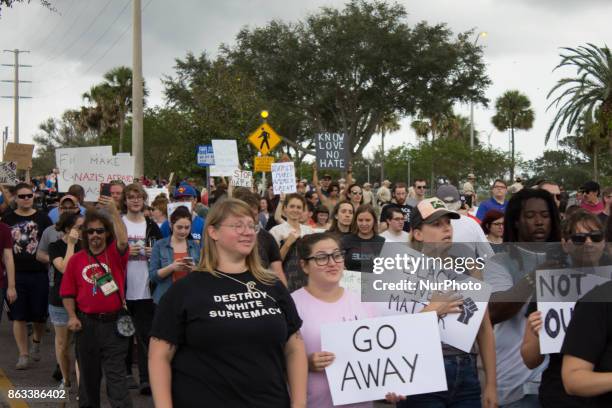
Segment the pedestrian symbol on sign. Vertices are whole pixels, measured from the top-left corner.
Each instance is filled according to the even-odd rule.
[[[271,150],[269,143],[269,139],[268,141],[270,134],[267,132],[266,132],[264,127],[261,128],[262,131],[260,135],[257,137],[260,139],[262,139],[259,149],[260,150],[264,150],[264,144],[266,145],[268,150]]]

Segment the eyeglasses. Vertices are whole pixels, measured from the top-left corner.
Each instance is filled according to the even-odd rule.
[[[331,258],[335,263],[339,263],[344,261],[345,250],[340,250],[334,252],[330,254],[319,254],[306,258],[305,257],[305,261],[310,261],[308,260],[314,259],[315,263],[319,266],[324,266],[328,264]]]
[[[584,244],[586,241],[587,237],[590,237],[591,241],[595,243],[598,243],[604,240],[604,236],[602,231],[591,231],[593,232],[585,233],[576,233],[571,235],[570,237],[571,241],[575,244]]]
[[[428,187],[424,186],[417,186],[414,188],[419,189],[425,189]]]
[[[23,200],[32,199],[34,196],[34,194],[18,194],[17,196],[18,198]]]
[[[85,231],[88,235],[92,235],[96,234],[99,235],[103,235],[106,231],[106,229],[104,228],[90,228],[85,230]]]
[[[233,224],[221,225],[219,226],[224,226],[230,228],[232,228],[235,232],[239,234],[243,234],[245,233],[247,229],[255,233],[259,232],[259,231],[261,227],[259,224],[251,224],[247,225],[242,223],[237,223],[239,224]]]
[[[505,224],[502,222],[494,222],[489,225],[494,226],[500,227],[498,226],[502,226]]]
[[[353,195],[362,195],[362,191],[351,191],[350,193]]]
[[[503,185],[497,185],[493,186],[493,189],[507,189],[507,186]]]

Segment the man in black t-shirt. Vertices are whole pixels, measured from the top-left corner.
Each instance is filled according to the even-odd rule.
[[[561,351],[564,355],[563,359],[562,374],[563,384],[568,394],[592,398],[588,407],[603,408],[612,407],[612,282],[608,282],[593,289],[577,302],[567,331]]]
[[[13,251],[15,267],[15,279],[17,295],[17,300],[11,305],[9,317],[13,322],[13,332],[19,351],[19,357],[16,367],[18,369],[27,369],[30,363],[30,358],[35,361],[40,360],[40,342],[44,331],[47,314],[48,286],[48,275],[45,265],[36,260],[36,250],[43,231],[52,224],[48,216],[34,209],[34,195],[32,187],[25,183],[20,183],[15,188],[17,209],[2,219],[9,226],[13,240]],[[26,326],[26,322],[33,322],[33,333],[31,347],[28,351],[28,338]]]
[[[394,198],[394,202],[391,203],[384,206],[381,211],[379,231],[382,232],[387,229],[387,222],[388,216],[387,211],[391,208],[398,208],[404,215],[405,219],[403,229],[406,232],[410,232],[410,215],[413,207],[407,204],[407,187],[405,183],[399,182],[401,183],[396,183],[393,189]]]

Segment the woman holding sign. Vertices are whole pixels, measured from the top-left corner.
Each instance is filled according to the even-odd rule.
[[[256,245],[259,226],[250,207],[242,201],[228,199],[214,205],[207,217],[202,255],[197,269],[170,287],[158,306],[151,335],[149,365],[155,405],[159,407],[262,407],[277,408],[304,407],[306,403],[307,360],[303,340],[299,331],[302,323],[289,292],[275,276],[261,266]]]
[[[571,216],[564,224],[562,231],[562,248],[569,254],[571,267],[581,268],[598,267],[604,254],[605,246],[603,228],[597,216],[580,209]],[[576,408],[585,406],[588,401],[580,397],[568,395],[563,385],[561,374],[563,355],[559,353],[550,353],[548,366],[543,373],[539,389],[539,400],[543,408],[555,407],[564,408]],[[534,369],[542,364],[545,358],[540,352],[539,334],[542,329],[543,321],[541,312],[536,310],[537,304],[533,301],[526,312],[528,316],[521,351],[521,355],[526,366],[530,369]],[[559,268],[569,266],[559,264]],[[565,325],[569,324],[565,321]]]
[[[477,356],[474,350],[468,353],[443,343],[442,347],[448,387],[447,391],[409,396],[406,400],[398,403],[398,408],[433,407],[481,407],[483,403],[486,408],[497,407],[495,348],[493,329],[486,311],[477,336],[478,345],[485,373],[485,386],[482,395],[476,362]],[[412,247],[427,256],[445,258],[452,244],[453,229],[450,219],[458,219],[460,214],[447,210],[443,202],[437,198],[430,198],[420,202],[415,209],[411,220],[412,234],[411,232]],[[460,313],[469,306],[455,296],[434,295],[430,303],[421,311],[436,311],[440,317],[450,313]],[[449,280],[453,273],[458,280],[460,274],[449,271]]]

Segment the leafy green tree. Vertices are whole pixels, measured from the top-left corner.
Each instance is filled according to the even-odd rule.
[[[351,0],[342,10],[326,8],[302,21],[294,24],[274,21],[263,27],[244,29],[238,34],[236,47],[224,47],[222,52],[231,62],[242,69],[254,82],[258,94],[308,119],[308,139],[317,131],[342,131],[351,138],[351,155],[359,156],[386,117],[392,113],[402,117],[420,112],[438,112],[441,106],[470,101],[485,103],[484,90],[490,83],[482,59],[482,50],[469,40],[471,32],[455,35],[443,24],[431,26],[424,22],[411,27],[406,23],[406,10],[400,5],[379,1]]]
[[[612,153],[612,54],[607,46],[601,47],[589,43],[585,46],[581,46],[577,48],[561,48],[566,52],[561,54],[561,61],[555,70],[565,67],[571,67],[576,69],[576,77],[567,77],[559,80],[546,97],[551,99],[554,93],[560,92],[551,102],[547,109],[558,108],[556,115],[546,135],[546,144],[554,130],[557,139],[563,130],[568,134],[572,134],[577,128],[581,120],[587,117],[594,121],[600,122],[602,126],[602,133],[606,136]],[[600,109],[599,119],[597,116]]]
[[[532,128],[535,117],[534,111],[531,107],[531,103],[527,96],[521,93],[517,90],[511,90],[506,92],[496,100],[496,113],[492,118],[492,122],[496,129],[500,131],[510,130],[511,144],[512,148],[510,170],[510,179],[514,181],[515,161],[515,129],[528,130]]]

